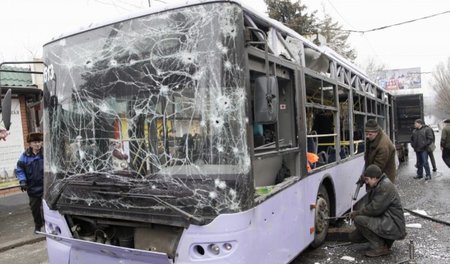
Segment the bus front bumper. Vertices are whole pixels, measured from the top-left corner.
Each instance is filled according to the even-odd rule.
[[[173,262],[168,258],[167,254],[114,246],[106,244],[101,244],[88,241],[64,237],[43,232],[37,232],[37,234],[46,236],[48,244],[49,255],[57,256],[50,251],[69,252],[69,264],[94,263],[113,263],[142,264],[172,264]],[[50,262],[61,263],[59,259],[50,259]],[[68,255],[60,257],[66,259]],[[60,250],[63,248],[67,250]]]

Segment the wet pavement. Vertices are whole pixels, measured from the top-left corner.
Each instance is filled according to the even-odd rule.
[[[419,228],[407,227],[407,236],[404,240],[394,242],[391,255],[375,258],[367,258],[363,254],[369,244],[366,243],[345,245],[341,242],[328,241],[318,249],[312,250],[306,250],[290,264],[314,264],[331,263],[335,264],[354,263],[363,263],[372,264],[387,263],[391,264],[400,263],[414,263],[406,261],[410,259],[410,241],[412,240],[415,248],[414,253],[415,263],[434,264],[450,263],[450,226],[445,224],[437,223],[409,213],[405,213],[406,225],[411,224],[414,226],[422,226]],[[434,153],[437,165],[437,171],[432,173],[432,181],[412,179],[416,174],[415,161],[416,163],[415,153],[410,148],[408,160],[400,165],[397,186],[404,208],[412,210],[424,210],[428,216],[450,223],[450,169],[442,161],[440,149],[436,149]],[[436,135],[436,139],[440,139],[440,135]]]
[[[12,249],[44,240],[44,237],[34,234],[34,225],[30,209],[28,203],[28,194],[20,192],[10,193],[0,196],[0,253]]]

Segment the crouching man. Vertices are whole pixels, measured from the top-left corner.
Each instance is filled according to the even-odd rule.
[[[354,211],[349,215],[354,221],[356,229],[349,236],[351,241],[356,243],[369,242],[370,246],[370,250],[366,251],[365,255],[369,257],[376,257],[386,255],[390,253],[390,249],[394,241],[404,239],[406,235],[404,214],[399,195],[395,186],[380,169],[377,165],[369,165],[366,169],[363,176],[366,185],[368,185],[367,201],[360,210]]]

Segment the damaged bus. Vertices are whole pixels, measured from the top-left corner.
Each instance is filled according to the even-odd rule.
[[[379,88],[353,65],[325,46],[317,46],[280,23],[261,15],[237,1],[194,1],[162,9],[155,9],[58,37],[44,46],[44,98],[45,192],[44,197],[45,233],[50,263],[150,263],[154,264],[183,263],[288,263],[309,246],[317,247],[324,241],[329,225],[329,218],[343,215],[351,207],[351,198],[364,163],[364,122],[373,117],[390,135],[393,129],[392,96]],[[318,157],[317,161],[307,162],[310,152]]]

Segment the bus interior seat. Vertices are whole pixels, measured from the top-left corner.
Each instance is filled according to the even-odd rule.
[[[317,153],[317,146],[313,138],[307,138],[307,151],[313,153]]]
[[[317,154],[318,152],[318,138],[316,137],[308,137],[307,140],[307,151],[310,152]],[[310,132],[309,135],[317,135],[317,132],[314,130]]]
[[[336,149],[332,146],[328,146],[327,151],[328,159],[328,163],[331,163],[336,161]]]
[[[347,146],[341,146],[340,155],[341,159],[344,159],[349,156],[349,151]]]
[[[328,162],[328,154],[324,151],[322,151],[317,154],[319,158],[319,160],[316,164],[316,167],[319,167],[327,164]]]

